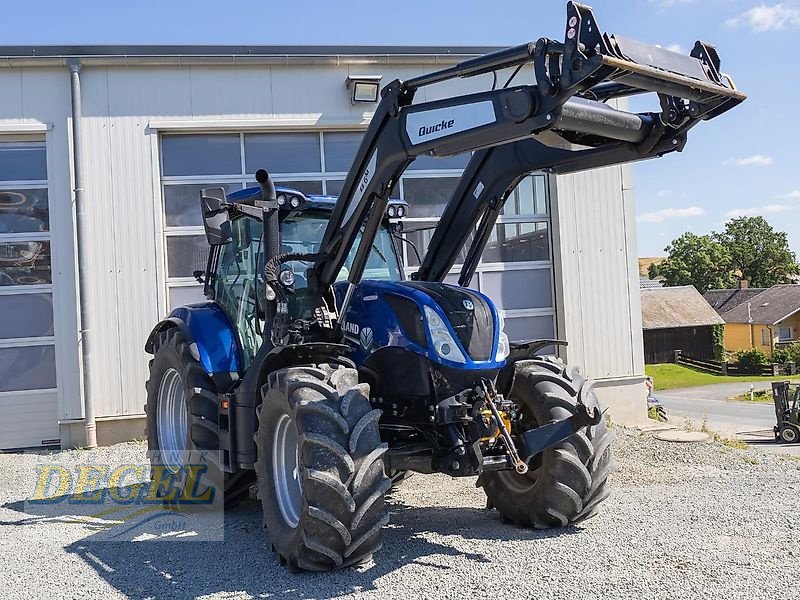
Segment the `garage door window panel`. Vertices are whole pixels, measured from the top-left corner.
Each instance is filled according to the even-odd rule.
[[[518,222],[497,224],[484,250],[482,260],[487,263],[508,262],[538,262],[550,260],[550,243],[547,221],[537,222]]]
[[[170,135],[162,137],[162,172],[164,176],[172,177],[185,176],[236,175],[241,174],[241,159],[240,138],[239,134],[229,135],[216,134],[202,135]]]
[[[172,278],[182,278],[193,277],[193,271],[205,271],[209,252],[209,247],[204,235],[177,235],[167,237],[167,268],[168,276]]]
[[[498,271],[487,271],[482,274],[482,290],[488,295],[504,310],[519,310],[545,308],[552,308],[553,304],[552,291],[552,273],[550,268],[539,268]]]
[[[54,335],[52,293],[38,293],[36,294],[18,294],[0,295],[0,336],[0,340],[5,340],[17,338],[26,338],[49,337]]]
[[[163,192],[165,219],[165,226],[170,227],[180,227],[193,226],[202,227],[202,218],[200,206],[200,194],[203,188],[218,187],[223,187],[227,194],[242,189],[241,183],[214,182],[182,184],[172,184],[164,185]]]
[[[321,169],[319,133],[271,133],[269,134],[244,134],[244,142],[246,173],[254,174],[258,169],[264,169],[271,173],[318,173]]]
[[[0,286],[22,286],[48,284],[52,283],[50,245],[49,240],[40,239],[25,241],[20,240],[14,241],[0,242]]]
[[[3,189],[0,183],[0,235],[7,234],[44,232],[49,231],[49,218],[48,195],[46,187],[30,189],[17,188]]]
[[[9,392],[56,388],[55,349],[53,345],[31,345],[7,348],[0,348],[0,392]]]
[[[505,316],[505,330],[511,341],[520,341],[540,339],[554,339],[555,335],[554,318],[551,314],[544,316],[514,317]],[[552,347],[541,350],[540,354],[552,353],[555,350]]]
[[[405,201],[409,203],[409,216],[415,218],[439,218],[443,212],[447,203],[451,198],[459,181],[458,177],[426,177],[422,178],[404,178],[403,183],[403,193]]]
[[[0,182],[41,181],[47,180],[46,148],[44,142],[24,142],[16,143],[3,141],[0,145]]]
[[[325,159],[325,171],[329,173],[333,173],[337,172],[344,173],[349,172],[363,136],[363,132],[325,132],[323,136]]]

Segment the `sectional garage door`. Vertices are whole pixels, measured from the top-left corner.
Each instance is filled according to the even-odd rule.
[[[199,192],[203,187],[222,186],[229,191],[256,185],[254,174],[260,168],[266,168],[277,181],[311,194],[338,194],[363,134],[352,130],[275,133],[175,134],[161,137],[161,171],[166,279],[168,304],[175,306],[202,299],[202,291],[192,276],[192,271],[205,269],[207,251],[199,210]],[[545,175],[534,175],[523,180],[508,201],[488,245],[471,286],[488,294],[504,312],[508,335],[514,340],[554,337],[555,325],[549,202]],[[409,201],[409,221],[417,228],[435,224],[456,184],[469,156],[442,158],[421,157],[414,161],[396,188],[395,195]],[[430,230],[424,229],[408,235],[423,256],[430,237]],[[408,274],[417,269],[417,256],[403,243]]]
[[[44,142],[0,137],[0,449],[59,444],[53,298],[50,245],[50,225],[47,182],[46,151]]]

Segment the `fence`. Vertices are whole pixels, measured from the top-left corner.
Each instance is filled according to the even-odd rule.
[[[740,369],[739,364],[720,361],[701,359],[695,358],[685,354],[677,349],[674,353],[674,362],[680,364],[713,373],[729,375],[752,375],[753,373]],[[755,374],[769,376],[792,375],[796,374],[796,364],[793,362],[782,364],[771,364],[761,367],[760,372]]]

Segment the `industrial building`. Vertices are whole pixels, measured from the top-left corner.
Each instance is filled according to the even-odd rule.
[[[85,406],[94,407],[100,444],[142,436],[148,358],[143,345],[153,325],[172,307],[203,298],[192,272],[205,266],[206,247],[200,219],[198,191],[219,184],[230,191],[254,184],[254,171],[265,167],[277,181],[309,193],[337,194],[375,105],[369,84],[381,85],[451,64],[493,48],[371,47],[91,47],[0,47],[0,448],[82,444]],[[523,181],[506,207],[472,284],[499,303],[511,340],[558,337],[570,343],[560,354],[596,381],[598,394],[618,423],[645,419],[642,330],[632,182],[629,165],[560,177],[535,174]],[[409,222],[435,223],[468,157],[419,158],[406,173],[395,192],[410,204]],[[420,102],[490,88],[493,80],[489,75],[436,85],[420,91]],[[532,71],[523,69],[514,82],[533,82]],[[424,250],[426,230],[410,234]],[[405,256],[409,274],[415,269],[415,256]]]

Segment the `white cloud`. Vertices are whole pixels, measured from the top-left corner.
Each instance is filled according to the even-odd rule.
[[[776,198],[783,199],[795,199],[800,198],[800,190],[796,190],[780,195],[776,196]]]
[[[678,44],[672,44],[665,46],[659,44],[654,45],[659,48],[663,48],[671,51],[681,53],[685,53],[681,46]]]
[[[665,208],[657,211],[645,213],[638,215],[636,219],[639,222],[661,222],[667,219],[676,218],[681,218],[701,216],[707,213],[700,207],[693,206],[685,208]]]
[[[758,154],[747,157],[739,158],[733,158],[723,161],[722,165],[747,166],[767,166],[771,165],[773,161],[773,157]]]
[[[755,216],[779,213],[795,210],[797,207],[796,205],[778,204],[772,204],[760,207],[740,208],[729,210],[724,215],[725,217],[732,218],[747,216]]]
[[[800,26],[800,9],[788,5],[784,3],[779,3],[774,5],[761,4],[735,17],[724,22],[726,26],[735,28],[745,26],[755,32],[762,32],[786,29],[788,27]]]

